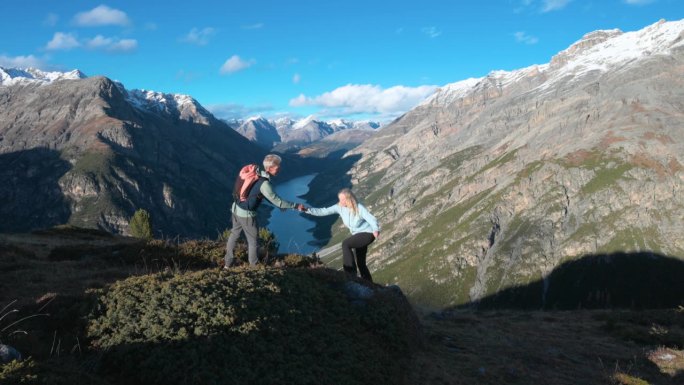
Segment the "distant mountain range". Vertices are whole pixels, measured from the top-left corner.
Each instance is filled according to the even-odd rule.
[[[23,231],[65,223],[88,227],[98,227],[112,232],[127,233],[129,220],[135,210],[142,208],[151,212],[157,236],[214,236],[228,226],[230,193],[237,170],[245,163],[260,161],[266,151],[249,141],[215,117],[190,96],[141,90],[128,90],[121,84],[102,76],[86,77],[79,70],[66,73],[0,68],[0,213],[3,219],[0,231]]]
[[[267,119],[257,115],[244,120],[235,120],[226,122],[242,135],[250,140],[267,149],[275,148],[281,151],[287,151],[293,148],[305,147],[337,132],[345,130],[366,130],[371,131],[381,128],[381,123],[366,120],[360,121],[352,121],[340,119],[329,121],[317,120],[313,115],[299,120],[293,120],[289,118]],[[366,138],[366,135],[361,135],[357,138]],[[362,142],[354,142],[358,145]]]
[[[346,155],[359,158],[350,173],[355,190],[382,222],[383,234],[371,247],[369,265],[379,280],[397,283],[418,302],[441,307],[476,302],[505,290],[514,298],[516,288],[535,281],[542,282],[530,303],[544,304],[551,272],[562,263],[591,255],[603,255],[614,252],[656,253],[674,258],[684,259],[684,44],[684,21],[661,21],[638,31],[625,33],[618,30],[593,31],[552,58],[549,63],[511,71],[494,71],[483,77],[448,84],[418,106],[385,127]]]

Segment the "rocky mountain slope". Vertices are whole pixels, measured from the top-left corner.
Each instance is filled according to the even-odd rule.
[[[236,131],[244,137],[266,149],[270,149],[277,143],[281,142],[281,138],[278,132],[271,122],[261,117],[257,117],[248,119],[237,127]]]
[[[495,71],[482,78],[465,80],[447,85],[423,103],[390,124],[346,156],[361,157],[349,174],[360,197],[368,203],[385,228],[380,239],[370,248],[369,265],[379,280],[397,283],[416,301],[437,306],[474,303],[507,289],[540,280],[537,302],[543,304],[550,273],[562,263],[585,256],[616,252],[649,252],[684,259],[684,60],[684,21],[666,22],[662,20],[639,31],[624,33],[618,30],[592,32],[552,58],[550,63],[511,71]]]
[[[126,234],[128,221],[136,209],[143,208],[151,212],[157,236],[190,235],[215,235],[228,225],[227,215],[233,179],[242,163],[259,161],[265,151],[247,140],[212,115],[191,97],[140,90],[127,90],[120,84],[101,76],[85,78],[79,71],[65,74],[0,68],[0,172],[3,182],[0,187],[2,221],[0,231],[24,231],[63,223],[100,228]]]

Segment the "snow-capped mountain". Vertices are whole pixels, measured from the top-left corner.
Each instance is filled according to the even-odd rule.
[[[235,129],[239,133],[250,140],[267,149],[271,149],[277,143],[281,142],[281,138],[276,128],[272,122],[260,116],[255,116],[247,119]]]
[[[122,84],[118,83],[122,92],[130,103],[136,108],[154,112],[160,112],[175,116],[180,119],[207,125],[211,119],[215,119],[211,113],[202,106],[195,99],[188,95],[182,94],[172,94],[159,92],[148,90],[140,90],[136,89],[130,90],[126,90]]]
[[[247,118],[231,125],[236,131],[252,141],[259,143],[263,147],[270,148],[279,143],[278,150],[285,150],[294,146],[300,146],[316,142],[342,130],[375,130],[381,127],[380,123],[368,120],[355,121],[339,119],[328,121],[319,120],[313,115],[295,121],[289,117],[283,117],[275,119],[267,119],[260,116]],[[357,137],[369,137],[367,135]]]
[[[442,87],[430,97],[423,101],[420,105],[446,105],[475,93],[478,89],[487,88],[492,92],[503,92],[509,85],[519,87],[522,82],[536,82],[539,90],[552,89],[560,82],[572,82],[591,72],[598,74],[616,70],[635,61],[642,60],[660,54],[667,54],[674,50],[684,48],[684,20],[668,22],[661,20],[656,23],[639,31],[623,32],[618,29],[593,31],[587,34],[569,47],[555,55],[548,64],[535,65],[512,71],[492,71],[487,76],[479,78],[471,78],[446,85]],[[536,91],[534,87],[528,91]]]
[[[42,85],[51,83],[60,80],[70,80],[87,78],[85,74],[78,70],[74,70],[69,72],[48,72],[33,68],[21,69],[0,67],[0,86],[10,86],[20,84],[37,84]]]
[[[162,113],[179,119],[206,125],[214,119],[213,115],[189,95],[164,93],[155,91],[134,89],[130,90],[126,89],[122,83],[114,82],[131,105],[138,109],[155,113]],[[21,69],[0,67],[0,86],[29,85],[47,85],[58,81],[86,79],[86,75],[77,69],[67,72],[47,72],[33,68]]]
[[[379,128],[381,126],[380,123],[368,120],[364,120],[354,121],[342,119],[337,119],[326,122],[336,131],[347,129],[366,129],[371,130]]]

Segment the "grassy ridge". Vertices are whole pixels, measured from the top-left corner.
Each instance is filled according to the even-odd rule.
[[[263,267],[254,270],[241,266],[227,271],[218,268],[224,249],[221,242],[191,241],[178,245],[157,241],[146,243],[105,235],[99,231],[63,228],[38,235],[3,236],[0,251],[6,251],[0,262],[21,266],[25,275],[30,269],[50,267],[50,286],[33,285],[25,292],[26,283],[17,278],[13,292],[20,301],[9,303],[8,314],[2,314],[0,340],[17,348],[28,359],[1,366],[0,384],[65,384],[82,383],[105,384],[144,384],[281,383],[304,384],[333,383],[359,384],[374,383],[403,383],[410,358],[420,343],[420,328],[414,313],[402,295],[394,290],[348,282],[342,273],[322,268],[309,268],[311,260],[293,255],[282,257],[283,268]],[[94,279],[72,283],[75,277],[89,277]],[[48,250],[43,249],[48,239],[52,241]]]

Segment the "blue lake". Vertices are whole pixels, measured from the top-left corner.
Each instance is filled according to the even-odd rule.
[[[272,211],[268,227],[275,235],[280,245],[278,251],[280,253],[291,253],[310,254],[320,248],[307,244],[315,239],[311,231],[315,225],[315,221],[295,210],[288,210],[282,211],[276,208]],[[308,206],[307,202],[299,196],[306,194],[309,190],[308,185],[316,174],[311,174],[292,179],[285,182],[274,184],[274,188],[277,194],[283,199]]]

